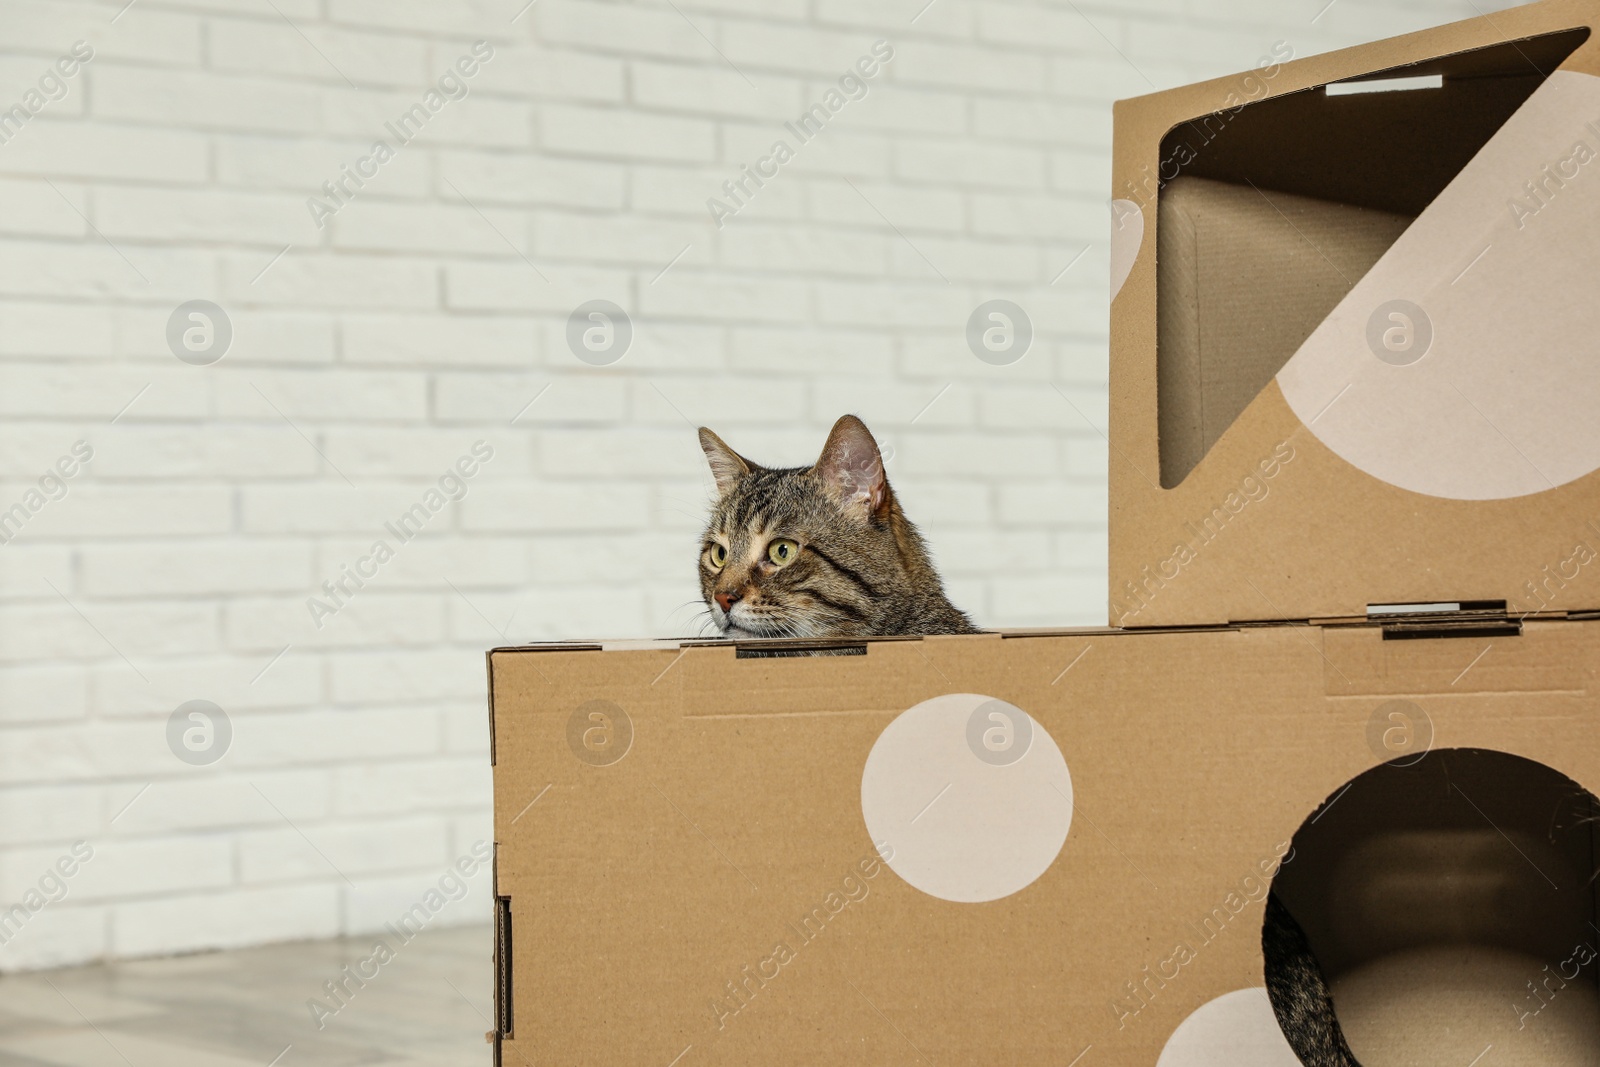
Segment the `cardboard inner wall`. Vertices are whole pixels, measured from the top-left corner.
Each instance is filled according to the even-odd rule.
[[[1203,178],[1180,177],[1164,186],[1158,207],[1159,423],[1162,488],[1180,483],[1317,326],[1411,222],[1411,216]]]
[[[1180,174],[1161,183],[1157,231],[1158,381],[1161,486],[1178,485],[1362,275],[1589,32],[1577,29],[1498,45],[1383,71],[1364,79],[1443,74],[1442,88],[1332,96],[1315,87],[1177,125],[1163,139],[1160,158],[1182,163]]]
[[[667,1063],[687,1049],[697,1064],[958,1063],[1063,1064],[1092,1044],[1096,1061],[1113,1067],[1154,1065],[1185,1023],[1218,999],[1263,986],[1260,940],[1266,865],[1315,817],[1338,832],[1322,843],[1306,836],[1280,879],[1299,878],[1313,936],[1352,946],[1336,963],[1340,979],[1400,957],[1402,947],[1516,946],[1514,962],[1492,975],[1493,1004],[1444,1032],[1423,1017],[1459,990],[1435,962],[1344,1019],[1371,1049],[1403,1046],[1421,1025],[1432,1062],[1469,1062],[1492,1040],[1497,1064],[1554,1067],[1600,1056],[1600,1030],[1552,1052],[1546,1023],[1596,999],[1574,987],[1520,1036],[1511,1006],[1544,963],[1568,959],[1587,906],[1572,891],[1594,867],[1570,833],[1548,840],[1561,776],[1591,788],[1600,780],[1600,736],[1593,728],[1600,622],[1531,622],[1487,653],[1472,639],[1386,640],[1380,627],[1260,627],[1184,632],[1115,631],[866,642],[864,656],[740,659],[732,647],[492,652],[498,896],[508,900],[511,939],[499,1062]],[[932,897],[885,864],[809,938],[795,931],[876,849],[863,815],[864,767],[886,729],[914,705],[955,693],[983,694],[1022,708],[1058,748],[1070,772],[1071,822],[1060,851],[1035,880],[1003,898],[970,904]],[[1432,764],[1387,790],[1352,789],[1319,813],[1326,800],[1394,754],[1373,742],[1372,724],[1400,699],[1449,753],[1453,792]],[[576,754],[572,722],[598,700],[627,716],[631,741],[624,756],[602,766]],[[922,820],[961,819],[963,787],[940,779],[914,798]],[[1042,818],[1041,806],[1021,799],[983,832],[1002,841]],[[1245,1045],[1279,1034],[1263,996],[1232,1030]],[[762,982],[748,977],[780,940],[795,940],[795,957]],[[1473,804],[1564,889],[1549,900],[1533,897],[1545,885]],[[1501,751],[1545,767],[1473,765],[1459,750]],[[1308,901],[1303,885],[1321,882],[1338,891]],[[1178,942],[1194,948],[1192,961],[1171,963]],[[1228,1056],[1163,1063],[1247,1062]]]

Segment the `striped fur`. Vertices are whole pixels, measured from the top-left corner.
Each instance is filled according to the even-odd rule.
[[[904,514],[886,480],[876,443],[861,420],[847,415],[836,423],[817,462],[809,467],[770,469],[748,462],[704,427],[698,432],[719,489],[702,542],[699,564],[702,594],[715,626],[728,637],[846,637],[879,635],[976,633],[972,620],[949,602],[921,535]],[[779,564],[768,555],[776,539],[791,540],[799,547],[791,562]],[[717,567],[718,551],[726,552],[725,562]]]
[[[1268,896],[1262,940],[1268,996],[1283,1033],[1296,1055],[1305,1067],[1361,1067],[1350,1050],[1337,1018],[1328,985],[1303,930],[1274,891]]]

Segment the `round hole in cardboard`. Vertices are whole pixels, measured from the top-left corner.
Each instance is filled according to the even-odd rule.
[[[1491,749],[1457,748],[1400,757],[1367,771],[1337,790],[1304,821],[1271,889],[1293,917],[1326,980],[1338,1021],[1357,1060],[1369,1067],[1390,1063],[1472,1061],[1492,1044],[1496,1064],[1578,1065],[1600,1062],[1600,902],[1595,879],[1600,801],[1571,778],[1539,762]],[[1268,989],[1289,973],[1289,961],[1267,957]],[[1287,1040],[1306,1059],[1305,1036],[1283,1027]],[[1281,1023],[1285,1005],[1273,1003]]]

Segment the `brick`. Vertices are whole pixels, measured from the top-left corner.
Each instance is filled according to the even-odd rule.
[[[234,77],[127,66],[96,60],[93,65],[96,115],[100,118],[228,130],[258,130],[302,133],[321,128],[324,112],[321,100],[312,89],[269,79]]]
[[[1002,485],[999,489],[999,513],[1001,520],[1008,523],[1028,524],[1069,523],[1098,524],[1106,521],[1108,508],[1103,491],[1092,482],[1070,483],[1052,482],[1020,482]]]
[[[737,327],[730,331],[730,362],[734,367],[752,371],[762,371],[774,366],[801,366],[816,374],[849,374],[862,377],[888,377],[892,372],[893,345],[888,337],[874,332],[815,328],[800,330],[787,328]]]
[[[209,64],[221,71],[286,76],[300,81],[344,83],[346,77],[359,84],[412,87],[424,82],[433,71],[426,43],[397,35],[352,32],[313,25],[291,24],[274,16],[266,20],[218,19],[208,20]]]
[[[534,220],[534,247],[541,257],[603,262],[659,264],[658,269],[664,268],[680,253],[689,248],[678,266],[705,262],[710,254],[705,225],[655,221],[626,216],[611,217],[540,212]],[[701,249],[697,255],[692,245]]]
[[[441,889],[439,880],[445,876],[444,868],[398,876],[362,878],[352,886],[342,887],[346,933],[377,932],[412,912],[430,890],[439,892],[444,898],[444,904],[428,918],[425,929],[430,930],[462,925],[478,925],[487,930],[491,917],[491,886],[487,867],[480,864],[464,882],[464,889],[456,889],[456,882],[449,882]]]
[[[515,628],[510,639],[523,641],[555,639],[558,634],[581,635],[580,639],[623,638],[643,632],[646,627],[643,608],[644,598],[640,590],[625,588],[608,591],[605,597],[595,597],[592,587],[540,587],[520,599],[521,609],[512,621]],[[463,640],[485,641],[487,627],[468,612],[457,611],[458,632]],[[501,614],[509,616],[509,609]]]
[[[409,650],[403,653],[371,652],[343,652],[328,658],[333,699],[342,704],[380,704],[470,697],[476,699],[485,698],[485,679],[482,658],[477,655],[464,655],[458,650],[441,650],[429,651]]]
[[[150,900],[119,903],[111,908],[111,951],[121,957],[219,949],[276,941],[334,936],[338,932],[339,892],[335,882],[318,884],[250,889],[236,888],[226,893],[174,895]]]
[[[254,649],[264,653],[282,646],[286,641],[317,648],[351,647],[362,648],[415,646],[436,643],[444,636],[439,596],[386,593],[382,568],[352,594],[341,593],[337,600],[321,588],[321,582],[344,578],[336,564],[295,596],[269,599],[241,598],[230,601],[223,609],[229,648]],[[391,536],[382,538],[398,552],[406,548]],[[356,564],[366,551],[339,562],[348,565]],[[322,610],[310,603],[314,597]],[[346,577],[347,588],[356,588]]]
[[[131,835],[181,834],[256,827],[275,833],[288,829],[285,818],[302,825],[328,816],[331,778],[326,769],[294,769],[281,771],[254,768],[249,777],[211,776],[189,780],[161,780],[141,792],[137,787],[126,788],[112,798],[96,832],[114,817],[116,833]]]
[[[717,129],[711,122],[636,111],[549,103],[541,107],[539,113],[540,146],[547,150],[592,155],[600,157],[655,160],[702,161],[714,155]]]
[[[442,758],[424,762],[393,763],[341,769],[336,781],[335,792],[337,810],[347,815],[379,815],[437,811],[486,806],[491,799],[491,781],[488,767],[475,758]]]
[[[115,335],[115,317],[111,310],[84,305],[22,300],[8,300],[0,304],[0,355],[34,357],[101,358],[112,349]]]
[[[845,27],[857,28],[866,33],[881,32],[899,37],[907,18],[907,5],[896,0],[819,0],[814,6],[817,20],[825,25],[835,24]],[[965,5],[933,3],[916,15],[913,32],[918,35],[931,35],[964,39],[972,34],[973,10]]]
[[[981,188],[1005,187],[1035,189],[1044,184],[1045,157],[1041,151],[980,143],[906,139],[896,145],[895,176],[918,183],[938,182]]]
[[[306,230],[306,213],[301,200],[288,196],[273,196],[205,191],[172,191],[140,187],[104,187],[95,194],[94,215],[96,225],[108,238],[163,241],[265,243],[280,246]]]
[[[853,67],[859,57],[870,54],[871,40],[858,32],[840,33],[788,26],[779,23],[750,20],[729,20],[721,27],[720,46],[733,62],[742,66],[787,71],[817,76],[832,80]],[[897,49],[893,63],[898,63],[902,50]]]
[[[778,276],[755,278],[744,272],[692,270],[680,266],[643,290],[640,308],[643,313],[701,318],[730,318],[774,322],[795,322],[807,319],[810,306],[809,288],[804,282]]]
[[[56,182],[56,190],[41,180],[8,180],[0,180],[0,195],[10,208],[0,220],[0,232],[11,235],[81,238],[88,234],[86,219],[88,209],[86,190],[81,186]]]
[[[223,257],[224,292],[227,298],[290,306],[298,310],[308,307],[388,308],[414,311],[437,304],[437,272],[429,262],[349,253],[334,255],[311,249],[295,248],[273,264],[271,255],[230,253]]]
[[[92,546],[81,552],[82,591],[94,598],[135,598],[305,589],[311,579],[311,554],[306,546],[249,540],[232,539],[226,542],[192,543],[180,546],[161,544]]]
[[[14,416],[84,417],[109,426],[111,419],[126,409],[128,418],[205,414],[205,383],[174,361],[158,368],[101,369],[92,373],[82,365],[43,362],[37,363],[12,362],[0,367],[0,414]],[[77,438],[94,448],[108,436],[101,424],[79,434],[60,429],[51,433],[64,454]],[[93,467],[92,458],[85,466]]]
[[[0,649],[0,661],[13,663],[52,659],[93,659],[129,657],[135,664],[144,656],[204,652],[216,647],[216,622],[214,610],[206,606],[167,602],[138,603],[126,605],[99,603],[73,608],[59,601],[54,604],[0,607],[0,634],[4,634],[6,647]]]
[[[530,148],[530,109],[528,105],[472,93],[469,81],[466,94],[450,96],[438,90],[436,79],[422,84],[413,90],[378,93],[333,86],[324,91],[327,110],[327,128],[334,134],[363,138],[369,143],[380,139],[397,152],[413,153],[432,145],[460,145],[513,148]],[[429,107],[430,96],[438,108]]]
[[[119,661],[93,666],[89,672],[94,713],[98,717],[168,717],[184,699],[208,699],[230,713],[241,710],[287,708],[319,704],[324,696],[320,666],[304,647],[286,649],[287,637],[269,652],[258,655],[177,656],[141,662],[142,679]]]
[[[67,877],[68,897],[75,902],[99,901],[124,895],[137,896],[183,889],[189,890],[225,886],[232,881],[231,849],[220,839],[193,836],[135,839],[101,837],[86,842],[92,852],[86,861],[70,855],[68,845],[11,849],[0,854],[0,899],[15,901],[65,855],[74,861],[75,873]]]
[[[817,304],[820,318],[824,323],[859,328],[881,328],[893,324],[915,328],[934,323],[947,323],[953,331],[961,330],[971,309],[967,294],[947,285],[935,273],[937,265],[926,262],[919,256],[917,260],[924,268],[921,280],[927,284],[914,284],[910,281],[899,281],[868,287],[831,282],[817,284]]]
[[[976,193],[970,200],[972,227],[980,235],[1069,241],[1081,243],[1104,241],[1107,228],[1105,203],[1023,192],[1007,193]]]
[[[64,244],[5,239],[0,244],[0,291],[9,295],[57,299],[68,297],[103,299],[107,297],[171,300],[173,305],[193,297],[198,286],[208,286],[215,272],[214,257],[208,252],[186,249],[125,246],[117,250],[103,242]]]
[[[319,710],[289,713],[277,712],[243,714],[234,717],[234,744],[228,759],[238,768],[289,767],[299,764],[343,764],[424,756],[438,751],[440,736],[437,714],[430,708],[395,708]]]
[[[448,150],[439,153],[441,182],[444,191],[467,198],[477,204],[552,205],[583,208],[621,208],[624,204],[626,173],[622,166],[588,161],[575,161],[540,155],[505,152],[475,152]]]
[[[1001,579],[993,582],[993,594],[996,613],[1020,620],[1018,625],[1073,626],[1103,626],[1107,624],[1107,580],[1103,574],[1031,575],[1027,580]]]
[[[304,205],[305,198],[322,195],[322,184],[341,178],[341,165],[354,169],[360,159],[371,155],[373,141],[382,131],[376,127],[346,141],[312,141],[291,135],[220,133],[214,136],[217,181],[229,187],[280,189],[296,193],[307,221],[312,217]],[[361,190],[362,197],[422,197],[432,192],[432,176],[426,152],[401,150],[380,168]]]
[[[327,6],[327,16],[332,22],[377,28],[390,32],[398,28],[460,38],[469,43],[477,37],[476,29],[483,26],[499,26],[507,16],[501,5],[485,0],[332,0]]]
[[[551,281],[549,272],[541,278],[535,268],[521,262],[451,262],[444,269],[445,307],[451,310],[476,311],[556,311],[564,318],[580,304],[590,299],[608,298],[626,309],[632,306],[629,273],[620,269],[564,268],[559,271],[560,286]]]
[[[483,434],[475,429],[443,428],[383,428],[351,427],[327,430],[324,434],[324,447],[331,460],[353,477],[358,475],[414,481],[424,479],[436,481],[466,457],[469,470],[476,463],[477,470],[466,479],[469,494],[484,482],[528,474],[525,443],[517,431],[500,428]],[[491,456],[484,460],[472,450],[481,440]]]
[[[725,360],[722,332],[717,326],[645,320],[640,320],[635,340],[639,363],[652,368],[707,371],[723,367]]]
[[[1041,100],[1018,101],[979,98],[973,101],[974,129],[978,136],[1020,142],[1038,142],[1054,147],[1064,142],[1095,147],[1109,147],[1111,135],[1111,114],[1105,107]]]
[[[27,544],[35,539],[72,538],[114,538],[137,536],[222,534],[232,530],[232,503],[230,491],[223,487],[174,485],[155,487],[132,487],[70,482],[67,496],[32,515],[17,540]],[[13,502],[18,496],[10,485],[0,487],[1,499]]]
[[[976,48],[966,45],[950,45],[919,41],[898,46],[892,65],[894,79],[898,82],[929,85],[945,89],[956,86],[968,89],[1037,93],[1044,89],[1048,75],[1044,57],[1016,53],[1016,49]]]
[[[88,709],[88,682],[81,669],[14,665],[0,668],[0,721],[7,723],[32,722],[68,722],[84,719]]]
[[[540,433],[537,442],[540,472],[559,479],[589,475],[600,478],[619,470],[631,471],[640,476],[660,474],[679,475],[695,471],[705,460],[694,436],[681,430],[629,427],[592,430],[566,429]]]
[[[419,373],[393,370],[322,370],[272,369],[219,375],[216,379],[215,402],[218,414],[227,418],[250,419],[282,424],[286,420],[361,422],[421,418],[426,409],[426,381]]]
[[[643,165],[632,167],[630,206],[635,210],[653,215],[681,216],[698,221],[711,221],[714,217],[706,203],[714,197],[733,207],[722,185],[741,176],[737,163],[751,163],[751,158],[715,169],[707,169]],[[799,219],[805,212],[805,184],[798,177],[780,172],[779,177],[770,181],[735,215],[739,222],[724,220],[724,226],[734,226],[745,220]],[[763,153],[770,146],[762,143]]]
[[[961,386],[924,386],[916,384],[862,382],[845,379],[826,379],[813,385],[814,415],[820,422],[829,423],[843,412],[855,413],[865,420],[882,441],[892,439],[892,433],[913,424],[921,428],[970,427],[974,422],[975,401],[971,390]]]
[[[771,119],[775,122],[786,120],[801,110],[801,84],[796,80],[758,76],[748,81],[736,71],[725,66],[693,66],[636,62],[631,65],[633,103],[652,109],[687,112],[698,115],[715,114]]]
[[[691,57],[706,63],[717,62],[716,55],[701,33],[710,33],[709,22],[702,17],[699,28],[687,18],[668,8],[629,5],[624,15],[615,5],[584,0],[567,0],[563,3],[538,5],[532,11],[538,40],[591,49],[596,42],[603,42],[606,49],[628,54],[647,54],[675,60]]]
[[[847,274],[880,277],[888,271],[891,253],[887,238],[879,233],[837,228],[780,226],[753,223],[729,229],[721,243],[719,260],[723,265],[757,271],[787,271]]]
[[[490,739],[487,716],[483,707],[473,703],[441,709],[441,719],[445,736],[444,745],[445,751],[454,754],[472,754],[487,759],[490,749]],[[468,841],[479,839],[492,839],[492,826],[476,827]],[[0,795],[0,804],[4,796]]]
[[[8,48],[33,50],[51,59],[68,52],[74,39],[73,29],[94,48],[95,57],[90,63],[91,70],[104,58],[135,58],[142,62],[162,62],[192,65],[198,62],[200,50],[200,20],[185,14],[150,9],[138,11],[139,18],[127,17],[112,24],[102,4],[63,2],[59,0],[8,0],[4,8]]]
[[[448,825],[444,820],[435,818],[360,822],[306,827],[303,836],[292,828],[282,827],[254,831],[241,835],[239,842],[240,879],[247,885],[323,878],[333,869],[351,878],[411,868],[443,866],[448,860]]]
[[[798,174],[831,174],[865,178],[881,178],[889,173],[890,140],[875,130],[852,130],[849,123],[836,118],[832,123],[803,141],[788,130],[766,124],[726,122],[722,128],[722,157],[729,168],[728,180],[742,177],[740,166],[761,167],[770,171],[773,164],[760,162],[765,157],[776,154],[775,143],[782,140],[794,152],[795,158],[779,170],[779,176]],[[754,197],[757,203],[764,198],[764,189]]]
[[[100,791],[91,785],[50,785],[0,789],[0,846],[49,842],[72,842],[100,835],[106,823]]]
[[[532,46],[496,44],[494,58],[482,66],[473,83],[475,91],[533,99],[579,100],[594,102],[620,102],[624,95],[624,62],[616,58]],[[433,45],[433,69],[441,70],[460,56],[454,45]]]
[[[518,424],[526,427],[554,421],[564,423],[612,422],[623,418],[627,396],[625,380],[607,376],[564,377],[552,382],[548,373],[531,373],[523,375],[450,373],[436,376],[434,401],[436,418],[443,421],[507,425],[510,418],[519,416]],[[550,385],[548,393],[539,395],[546,384]],[[526,405],[538,398],[533,407]]]
[[[463,506],[462,525],[468,531],[543,530],[589,530],[600,532],[643,528],[647,523],[646,492],[642,486],[616,482],[596,486],[589,482],[543,481],[515,494],[486,495],[468,499]]]
[[[36,174],[105,180],[125,179],[197,183],[205,180],[207,173],[207,146],[204,134],[94,120],[69,123],[45,122],[43,115],[5,145],[4,170],[12,174]]]
[[[366,251],[403,251],[496,256],[528,254],[527,223],[523,213],[492,208],[477,209],[452,196],[449,204],[417,204],[370,201],[358,203],[329,222],[334,247]]]
[[[102,447],[97,450],[92,470],[97,478],[121,481],[183,478],[200,479],[316,477],[323,463],[294,428],[280,422],[279,426],[213,425],[140,425],[125,418],[102,436]]]

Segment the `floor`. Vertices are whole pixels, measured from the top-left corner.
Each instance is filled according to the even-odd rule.
[[[372,937],[313,942],[14,975],[0,976],[0,1067],[383,1067],[486,1067],[491,1056],[483,1035],[490,1029],[490,934],[487,926],[425,931],[398,948],[386,963],[342,1005],[328,997],[322,985],[374,954]],[[307,1002],[315,997],[325,1004],[318,1020]]]

